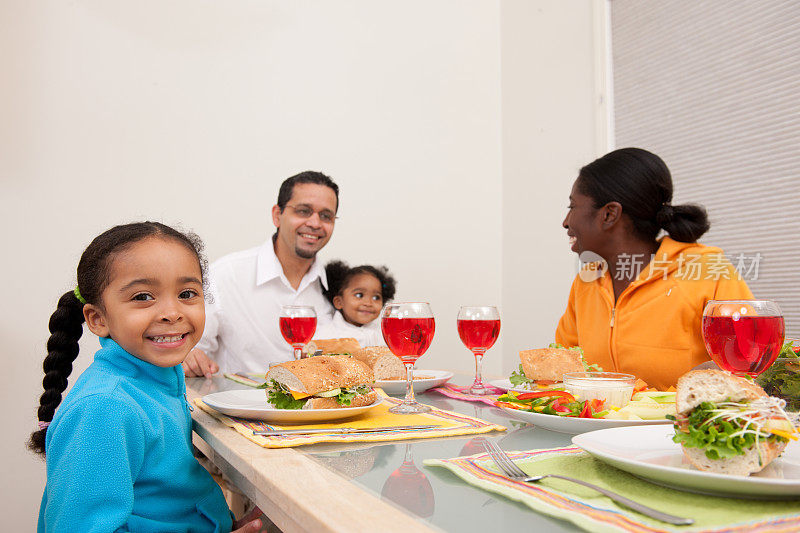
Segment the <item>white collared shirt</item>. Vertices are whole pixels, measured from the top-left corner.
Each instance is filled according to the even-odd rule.
[[[328,287],[324,267],[316,259],[301,281],[297,291],[291,286],[274,251],[272,238],[261,246],[227,255],[212,263],[209,270],[211,302],[206,304],[206,322],[203,337],[196,347],[201,349],[219,365],[221,372],[266,372],[269,363],[293,360],[293,350],[280,333],[279,317],[281,305],[308,305],[315,306],[319,328],[331,322],[334,309],[322,293],[323,286]]]
[[[379,317],[371,322],[360,327],[347,322],[340,311],[335,311],[332,321],[327,324],[318,326],[313,339],[355,338],[362,347],[369,346],[386,346],[381,330]]]

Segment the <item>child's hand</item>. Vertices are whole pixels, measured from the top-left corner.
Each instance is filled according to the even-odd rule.
[[[261,520],[259,518],[263,513],[257,506],[245,516],[233,523],[233,528],[239,528],[234,530],[230,533],[255,533],[261,530],[262,524]]]
[[[194,348],[187,356],[182,365],[186,377],[202,377],[211,378],[213,374],[219,371],[219,366],[205,354],[201,349]]]

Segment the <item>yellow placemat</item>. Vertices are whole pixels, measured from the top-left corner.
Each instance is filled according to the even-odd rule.
[[[421,414],[401,415],[390,413],[388,409],[400,403],[400,399],[389,397],[380,389],[376,389],[384,398],[382,403],[361,415],[340,422],[303,425],[272,425],[262,421],[245,419],[225,415],[208,406],[199,398],[194,401],[199,407],[258,445],[269,448],[283,448],[323,442],[375,442],[455,436],[486,433],[493,431],[505,431],[507,427],[489,423],[480,419],[432,407],[430,412]],[[436,424],[436,428],[413,430],[399,430],[359,434],[327,434],[272,436],[255,436],[253,431],[289,429],[352,427],[359,428],[368,428],[407,425],[429,425]]]

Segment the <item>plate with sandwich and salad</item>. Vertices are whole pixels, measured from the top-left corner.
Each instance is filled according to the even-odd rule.
[[[690,371],[679,379],[676,396],[677,414],[671,418],[674,426],[612,428],[574,436],[572,442],[600,460],[654,483],[693,492],[751,499],[800,498],[800,446],[798,442],[795,415],[786,412],[784,400],[768,396],[758,385],[747,379],[719,370]]]
[[[373,346],[361,347],[356,339],[352,338],[313,340],[305,348],[312,353],[318,349],[323,355],[348,357],[358,360],[366,364],[373,372],[375,379],[375,387],[381,388],[389,395],[403,395],[406,391],[406,370],[401,360],[390,351],[388,347],[382,346]],[[449,371],[439,370],[413,369],[413,386],[415,393],[420,393],[443,384],[451,379],[455,373]]]
[[[207,405],[220,412],[227,415],[279,423],[309,423],[339,420],[362,414],[380,404],[382,399],[373,389],[374,375],[366,364],[353,358],[330,356],[320,356],[277,364],[271,367],[265,376],[266,382],[260,389],[232,390],[205,395],[202,399]]]
[[[552,345],[548,348],[522,351],[520,355],[521,362],[519,372],[512,373],[511,380],[518,385],[499,397],[495,405],[505,411],[508,416],[553,431],[571,434],[622,426],[670,424],[666,416],[675,414],[675,392],[650,390],[645,382],[628,374],[604,372],[595,365],[587,365],[580,348],[566,349],[558,345]]]

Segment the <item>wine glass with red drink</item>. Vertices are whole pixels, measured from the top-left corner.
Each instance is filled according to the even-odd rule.
[[[474,353],[476,368],[475,380],[468,392],[474,395],[486,395],[492,393],[484,385],[482,381],[482,360],[485,352],[494,345],[499,335],[501,325],[500,314],[495,306],[462,306],[459,311],[457,319],[457,327],[460,338],[466,347]]]
[[[784,319],[777,303],[767,300],[712,300],[707,302],[703,313],[702,332],[707,350],[712,360],[721,368],[735,374],[756,377],[772,365],[781,349],[785,333]]]
[[[382,487],[381,496],[400,505],[416,515],[423,518],[429,517],[433,514],[435,507],[434,495],[432,487],[426,476],[415,465],[412,454],[412,445],[406,443],[405,456],[402,465],[392,472]]]
[[[413,389],[413,371],[416,360],[425,353],[432,341],[435,329],[435,321],[429,304],[424,302],[412,302],[408,303],[392,303],[385,306],[381,313],[381,326],[384,339],[391,352],[401,360],[406,369],[406,393],[404,401],[388,411],[398,414],[410,414],[430,411],[430,407],[416,402]]]
[[[283,337],[294,349],[294,355],[295,359],[300,359],[302,355],[302,347],[312,339],[316,329],[317,321],[316,313],[313,306],[304,306],[284,305],[281,309],[279,320],[280,329]]]

